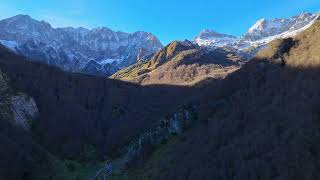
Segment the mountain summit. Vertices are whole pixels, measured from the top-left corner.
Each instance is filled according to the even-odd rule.
[[[294,31],[304,27],[305,26],[315,19],[317,15],[312,13],[304,12],[299,15],[289,18],[278,18],[269,20],[265,19],[262,19],[256,22],[248,31],[245,35],[244,38],[247,40],[260,40],[260,39],[276,35],[283,33],[287,31]]]
[[[206,46],[213,44],[216,46],[225,46],[234,42],[238,39],[236,36],[220,33],[217,32],[213,30],[208,29],[204,29],[195,39],[195,41],[198,45],[203,46],[203,45]]]

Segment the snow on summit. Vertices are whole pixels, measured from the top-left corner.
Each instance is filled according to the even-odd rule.
[[[225,34],[216,32],[216,31],[208,29],[206,29],[200,33],[195,39],[195,41],[198,45],[203,46],[208,46],[212,45],[220,47],[225,46],[234,42],[238,40],[239,39],[235,36]]]
[[[195,38],[194,42],[201,46],[214,47],[231,47],[240,50],[244,50],[251,47],[260,47],[264,46],[271,41],[277,38],[291,37],[302,31],[311,25],[319,16],[318,14],[314,14],[306,12],[304,12],[299,15],[288,18],[278,18],[269,20],[264,18],[257,21],[253,26],[249,28],[246,34],[241,37],[237,37],[220,33],[210,30],[204,30]]]

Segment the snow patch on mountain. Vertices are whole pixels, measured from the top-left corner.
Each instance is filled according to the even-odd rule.
[[[279,18],[270,20],[264,19],[259,20],[251,27],[249,29],[245,35],[241,37],[237,37],[216,32],[212,30],[204,30],[195,38],[194,42],[199,45],[205,47],[210,47],[211,49],[224,47],[225,48],[231,48],[236,50],[240,52],[246,52],[250,49],[257,49],[250,52],[252,56],[258,50],[262,48],[268,43],[275,39],[280,38],[286,38],[295,36],[308,28],[319,18],[319,14],[313,14],[304,12],[297,16],[289,18]]]
[[[317,16],[316,14],[313,14],[305,12],[297,16],[296,16],[289,18],[278,18],[270,20],[264,19],[259,20],[258,22],[251,27],[245,35],[244,38],[251,41],[258,40],[269,37],[281,34],[286,32],[295,31],[307,25],[314,20]]]
[[[0,44],[1,44],[10,50],[14,52],[17,52],[18,45],[19,44],[14,41],[0,40]]]
[[[111,64],[115,64],[113,63],[117,64],[121,63],[124,59],[123,58],[121,59],[107,59],[103,60],[100,62],[98,63],[102,65]]]
[[[219,33],[213,30],[205,29],[207,30],[202,31],[195,40],[196,43],[200,46],[214,46],[221,47],[237,42],[238,38],[235,36]]]
[[[259,46],[264,45],[276,39],[286,38],[293,37],[301,33],[313,25],[319,16],[320,15],[315,15],[317,16],[311,16],[313,17],[311,21],[308,20],[304,22],[309,22],[306,24],[304,23],[304,26],[294,26],[296,27],[300,27],[296,29],[291,27],[289,30],[282,33],[267,37],[263,38],[259,40],[253,41],[249,41],[251,40],[246,41],[248,45],[248,47],[253,46]]]

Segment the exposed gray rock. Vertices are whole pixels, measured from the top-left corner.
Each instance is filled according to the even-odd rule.
[[[166,141],[171,137],[175,135],[180,135],[191,125],[193,118],[191,111],[186,109],[183,109],[178,112],[172,115],[162,119],[160,121],[155,127],[139,136],[139,138],[130,145],[127,152],[126,156],[127,164],[128,166],[137,165],[143,163],[145,157],[151,152],[159,145]]]
[[[106,167],[104,167],[97,172],[95,176],[92,180],[103,180],[113,175],[113,171],[116,173],[121,173],[126,174],[126,170],[127,168],[139,166],[143,164],[145,160],[157,147],[165,142],[170,138],[174,136],[183,134],[191,125],[192,121],[196,119],[193,113],[192,108],[182,108],[177,112],[160,120],[158,124],[157,124],[147,132],[143,133],[136,139],[131,142],[127,148],[127,150],[123,156],[118,159],[111,161],[106,163]],[[112,167],[115,169],[108,172],[108,167]]]
[[[10,120],[10,122],[14,122],[14,124],[28,131],[30,130],[32,123],[32,121],[36,119],[39,115],[39,113],[35,102],[34,99],[25,94],[22,93],[14,94],[10,87],[9,88],[8,81],[9,81],[6,75],[0,71],[0,120]]]
[[[316,18],[317,18],[317,14],[315,14],[304,12],[299,15],[289,18],[279,18],[270,20],[264,19],[257,21],[257,23],[252,26],[244,36],[245,40],[252,40],[250,41],[258,40],[264,38],[269,37],[283,33],[289,31],[293,31],[302,28],[307,25],[311,22]]]
[[[34,99],[23,94],[18,94],[20,95],[12,96],[11,99],[11,106],[14,116],[14,120],[16,125],[19,126],[28,131],[30,130],[32,123],[32,121],[36,119],[39,115],[39,113],[35,102]]]
[[[288,18],[262,19],[256,22],[245,34],[240,37],[236,37],[234,36],[216,32],[212,30],[204,30],[195,38],[194,42],[203,47],[209,47],[209,49],[221,48],[221,47],[225,48],[232,49],[241,56],[245,56],[248,60],[255,56],[257,52],[266,47],[267,44],[273,40],[280,38],[294,37],[298,32],[300,32],[311,25],[310,24],[314,23],[317,18],[319,18],[319,14],[315,14],[304,12],[298,15]]]

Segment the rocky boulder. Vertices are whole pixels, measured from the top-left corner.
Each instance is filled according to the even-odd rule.
[[[36,104],[33,98],[21,93],[19,95],[15,95],[10,98],[11,100],[11,107],[14,117],[15,124],[20,127],[28,131],[30,130],[33,121],[38,118],[39,114]]]

